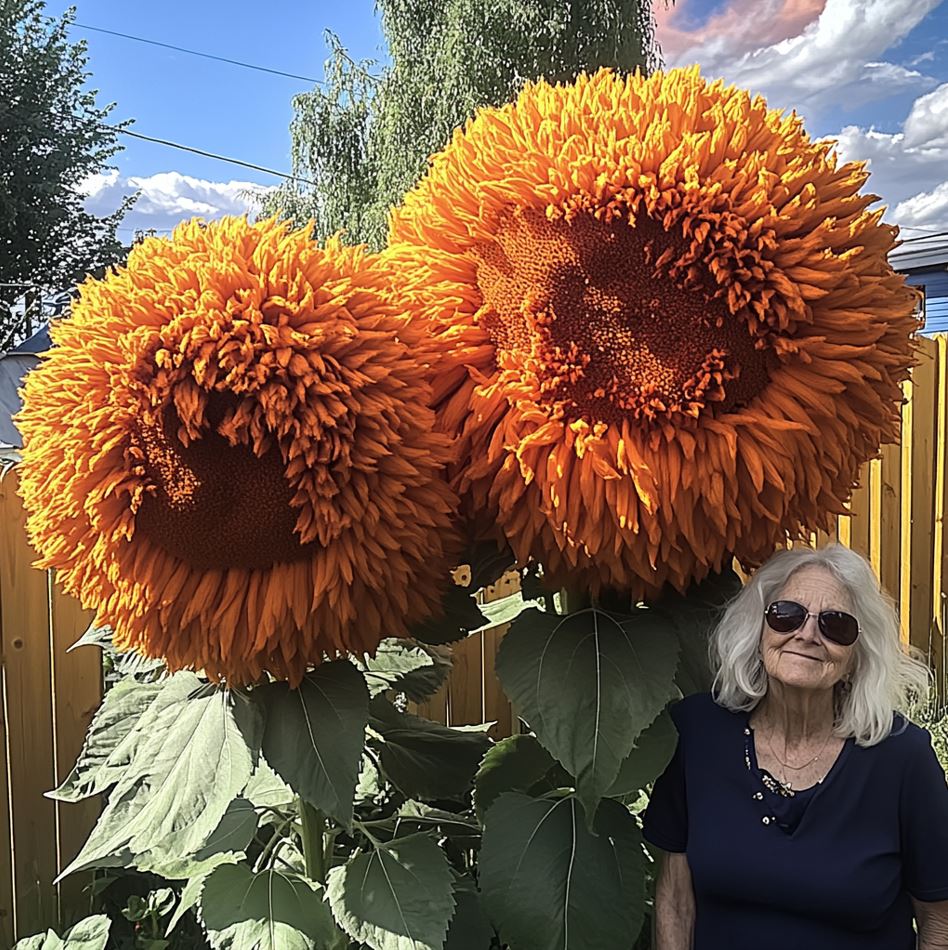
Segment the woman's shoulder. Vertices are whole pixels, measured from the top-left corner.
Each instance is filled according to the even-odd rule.
[[[931,735],[928,730],[920,726],[901,714],[896,712],[893,716],[892,730],[888,736],[867,751],[876,750],[874,754],[900,761],[905,761],[921,755],[931,755],[932,743]]]
[[[708,729],[731,727],[742,719],[742,714],[733,712],[719,705],[710,693],[697,693],[685,697],[669,706],[671,715],[680,735],[700,728],[705,735]]]

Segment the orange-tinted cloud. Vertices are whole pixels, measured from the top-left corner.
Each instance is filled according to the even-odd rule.
[[[701,26],[691,29],[686,26],[687,10],[694,0],[679,0],[674,6],[657,3],[656,15],[658,23],[657,37],[668,65],[687,60],[689,51],[725,39],[727,47],[735,56],[772,45],[799,34],[822,13],[827,0],[729,0],[725,8],[715,13]]]

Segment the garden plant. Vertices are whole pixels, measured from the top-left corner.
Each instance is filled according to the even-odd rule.
[[[913,294],[886,261],[898,231],[882,223],[862,165],[839,163],[831,143],[811,141],[798,117],[689,69],[626,77],[604,70],[566,84],[531,83],[508,106],[483,109],[448,144],[390,217],[388,244],[378,255],[273,220],[192,222],[133,248],[126,266],[84,286],[70,318],[52,329],[56,347],[26,382],[20,485],[39,559],[97,618],[86,638],[110,653],[116,672],[74,770],[54,795],[65,802],[103,793],[107,802],[91,837],[67,870],[131,868],[159,877],[172,889],[133,909],[170,933],[196,919],[213,949],[576,950],[634,946],[646,918],[650,860],[636,820],[643,792],[667,764],[676,743],[666,705],[709,684],[704,641],[720,607],[740,586],[733,562],[749,567],[841,514],[863,464],[897,436],[901,388],[912,364]],[[488,623],[472,595],[512,569],[520,572],[524,603],[496,655],[497,677],[523,724],[520,734],[494,741],[489,725],[449,728],[412,711],[446,682],[453,643]],[[103,915],[84,922],[99,935],[77,947],[105,947],[110,923]],[[469,585],[456,583],[458,565],[470,566]]]

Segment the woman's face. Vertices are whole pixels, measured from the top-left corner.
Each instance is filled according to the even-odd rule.
[[[816,615],[823,610],[842,610],[858,616],[846,590],[831,572],[821,567],[807,567],[796,571],[772,600],[791,600],[803,605],[811,615],[801,628],[789,634],[780,634],[774,631],[764,621],[761,639],[761,650],[765,669],[769,677],[789,687],[818,691],[828,690],[845,677],[853,662],[854,645],[844,646],[827,639],[820,632]]]

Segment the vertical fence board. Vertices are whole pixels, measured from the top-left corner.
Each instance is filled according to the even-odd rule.
[[[859,482],[852,495],[850,503],[849,530],[848,544],[855,551],[868,558],[870,554],[870,499],[869,495],[870,471],[870,463],[863,466],[859,476]]]
[[[453,657],[454,663],[451,676],[448,683],[448,724],[453,726],[477,724],[484,721],[484,714],[482,702],[482,687],[483,677],[481,659],[481,633],[474,633],[455,645]]]
[[[904,643],[908,643],[910,639],[911,577],[912,485],[911,461],[913,453],[914,431],[913,423],[914,413],[913,399],[914,384],[911,378],[902,384],[903,402],[901,412],[900,477],[900,510],[898,522],[899,534],[899,567],[898,594],[901,636]]]
[[[876,495],[873,499],[873,510],[871,530],[875,530],[878,524],[878,574],[882,587],[898,602],[901,594],[900,563],[901,473],[901,448],[897,445],[884,445],[882,449]],[[874,507],[878,506],[878,518]]]
[[[52,881],[56,875],[55,807],[43,794],[53,787],[55,778],[52,715],[48,586],[47,574],[30,568],[34,555],[26,539],[24,510],[15,492],[16,475],[14,470],[0,480],[0,523],[5,527],[0,538],[0,623],[2,638],[11,809],[14,895],[14,929],[18,936],[32,934],[58,922],[58,900]]]
[[[935,480],[934,464],[936,415],[934,398],[937,391],[937,343],[928,339],[920,341],[918,363],[913,370],[913,389],[917,397],[912,400],[912,429],[908,476],[911,481],[911,497],[909,526],[908,563],[903,565],[903,572],[908,574],[909,620],[909,641],[931,659],[933,647],[934,522],[935,514],[934,496]]]
[[[946,466],[948,462],[948,336],[940,335],[936,338],[937,344],[937,387],[934,395],[936,408],[936,434],[934,450],[935,486],[933,548],[934,581],[933,586],[933,604],[934,628],[932,662],[938,706],[942,709],[945,705],[948,674],[946,667],[945,635],[946,601],[945,579],[948,566],[946,547],[944,541],[945,517],[948,486],[946,476]]]
[[[64,593],[58,585],[52,585],[51,594],[53,691],[56,785],[60,784],[69,773],[80,751],[88,728],[102,696],[102,655],[98,648],[86,646],[69,653],[68,649],[87,628],[92,618],[90,613],[83,610],[76,599]],[[91,831],[100,811],[100,800],[96,797],[75,803],[56,802],[58,834],[57,872],[63,870],[77,854]],[[70,875],[59,886],[60,908],[64,926],[91,912],[87,888],[93,875],[89,872]]]
[[[495,738],[501,738],[511,735],[513,731],[513,718],[511,705],[503,691],[496,675],[496,655],[501,642],[510,625],[506,624],[498,627],[492,627],[482,632],[482,656],[484,711],[485,721],[496,721]]]
[[[0,757],[0,946],[11,947],[14,943],[14,908],[12,840],[12,816],[8,751],[8,730],[6,703],[7,692],[5,671],[0,663]],[[2,651],[2,620],[3,586],[0,582],[0,651]],[[0,500],[0,532],[7,532],[9,528],[2,519],[3,506]]]

